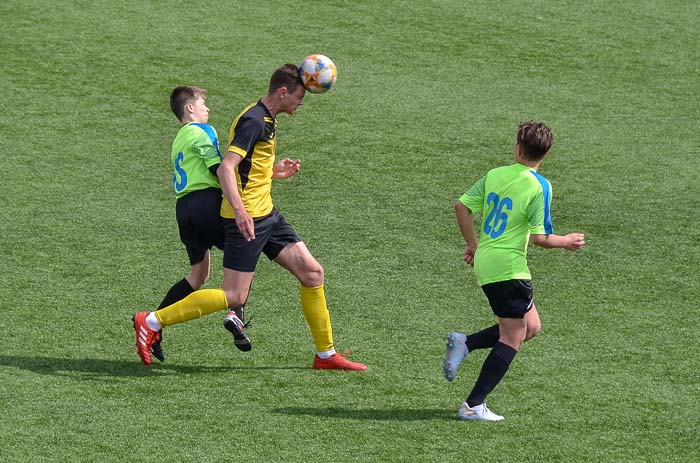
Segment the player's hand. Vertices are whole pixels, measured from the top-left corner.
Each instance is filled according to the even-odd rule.
[[[571,251],[575,251],[584,247],[585,245],[585,237],[583,233],[572,233],[565,235],[566,243],[564,248]]]
[[[273,179],[285,179],[290,177],[296,174],[300,169],[301,161],[297,159],[293,160],[286,158],[280,161],[273,166]]]
[[[469,265],[473,267],[474,263],[474,257],[477,247],[478,246],[473,246],[467,245],[467,246],[464,253],[464,261],[468,263]]]
[[[251,217],[245,209],[241,211],[236,211],[235,218],[236,224],[241,234],[246,241],[251,241],[255,239],[255,232],[253,219]]]

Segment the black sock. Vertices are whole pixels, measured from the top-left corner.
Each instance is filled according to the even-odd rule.
[[[484,362],[480,374],[472,391],[467,399],[467,404],[471,407],[481,404],[485,401],[486,396],[494,389],[505,375],[517,352],[515,349],[499,341],[490,352]]]
[[[183,278],[172,286],[166,295],[164,299],[158,307],[158,311],[159,310],[168,306],[183,299],[194,291],[194,290],[186,279],[187,278]]]
[[[495,323],[495,325],[473,334],[467,336],[466,344],[469,352],[474,350],[494,347],[500,336],[499,325]]]

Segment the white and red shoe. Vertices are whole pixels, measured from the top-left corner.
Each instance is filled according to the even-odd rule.
[[[151,365],[151,350],[154,343],[160,339],[160,332],[149,328],[146,322],[146,318],[150,312],[145,311],[135,313],[132,317],[133,324],[136,336],[136,345],[138,354],[145,365]]]

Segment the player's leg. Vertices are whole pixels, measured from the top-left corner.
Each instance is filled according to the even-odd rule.
[[[536,306],[533,301],[531,309],[525,314],[525,319],[527,327],[526,334],[524,341],[528,341],[534,338],[541,330],[541,323],[539,315]]]
[[[211,272],[211,253],[209,249],[207,249],[202,260],[198,263],[191,265],[190,271],[186,277],[186,279],[190,285],[194,290],[198,290],[209,280]]]
[[[226,309],[228,305],[224,291],[220,289],[203,289],[192,293],[183,299],[169,306],[154,312],[137,312],[133,318],[137,339],[137,350],[143,362],[147,365],[151,363],[151,349],[153,344],[160,339],[160,331],[164,327],[186,322],[214,312]]]
[[[184,298],[154,312],[140,312],[134,315],[134,327],[137,333],[137,350],[143,363],[150,364],[153,345],[157,346],[154,355],[158,352],[158,342],[162,339],[161,331],[163,327],[181,323],[198,318],[214,312],[226,309],[228,305],[224,291],[220,289],[205,289],[192,292]],[[193,284],[201,286],[208,278],[210,267],[210,243],[200,232],[202,225],[196,221],[190,220],[200,214],[193,211],[210,203],[204,195],[211,192],[194,192],[177,201],[177,214],[181,238],[186,247],[190,261],[191,271],[189,276],[193,276]],[[204,218],[212,221],[217,220],[211,212]]]
[[[184,278],[173,285],[157,309],[161,309],[173,304],[181,300],[193,292],[199,289],[208,281],[210,274],[210,251],[207,249],[201,261],[195,264],[191,265],[189,274]],[[162,332],[160,337],[151,347],[151,354],[161,362],[165,361],[166,356],[162,347]]]
[[[470,334],[466,336],[466,344],[469,352],[480,349],[493,348],[500,336],[499,325],[495,324],[478,332]]]
[[[337,369],[363,371],[367,369],[365,364],[349,361],[335,351],[330,317],[326,302],[324,286],[324,270],[302,241],[295,241],[287,244],[274,259],[279,264],[293,274],[300,282],[300,296],[302,312],[310,329],[317,351],[314,361],[314,369]]]
[[[200,289],[210,279],[210,250],[203,250],[203,255],[197,263],[191,264],[190,271],[186,277],[176,283],[172,286],[159,306],[158,309],[164,308],[184,298],[193,292]]]
[[[289,271],[298,279],[302,286],[309,288],[317,287],[323,285],[325,276],[323,267],[313,256],[308,249],[303,241],[299,241],[286,244],[280,252],[273,260]]]
[[[234,336],[234,344],[239,350],[248,351],[252,349],[252,343],[247,334],[242,311],[248,297],[259,257],[272,231],[272,221],[270,217],[254,218],[255,240],[248,241],[242,236],[234,219],[223,218],[223,227],[225,236],[223,265],[224,269],[223,288],[226,294],[230,309],[224,320],[224,327]]]
[[[154,344],[161,339],[161,331],[164,327],[186,322],[227,308],[225,293],[220,289],[204,289],[192,293],[183,299],[155,312],[137,312],[133,318],[137,339],[137,351],[143,362],[148,365],[151,363],[151,350]]]
[[[172,286],[159,306],[158,310],[168,307],[182,300],[203,286],[210,278],[211,258],[210,250],[214,245],[222,249],[224,237],[223,225],[219,213],[221,202],[221,191],[216,188],[209,188],[202,190],[194,191],[178,199],[176,203],[176,216],[180,238],[187,251],[190,267],[190,273]],[[162,337],[162,331],[151,347],[151,353],[161,361],[165,361],[165,355],[161,345]],[[150,315],[151,326],[156,325],[157,317]]]
[[[510,318],[499,318],[500,338],[491,350],[484,361],[478,378],[470,394],[460,408],[459,414],[460,418],[487,421],[501,421],[503,417],[492,412],[486,407],[485,402],[487,395],[493,391],[503,378],[508,370],[518,350],[524,339],[526,331],[526,324],[524,319]]]
[[[480,349],[493,348],[499,340],[500,334],[499,325],[495,324],[478,332],[467,335],[460,333],[449,333],[447,340],[447,351],[444,364],[445,375],[449,381],[453,380],[457,370],[469,352]],[[532,308],[525,314],[525,318],[527,327],[526,334],[524,341],[526,342],[534,338],[541,331],[541,324],[539,315],[534,302]]]
[[[335,354],[330,318],[325,299],[325,294],[323,289],[324,279],[324,269],[313,256],[291,225],[284,218],[278,211],[274,210],[270,217],[270,233],[263,251],[269,259],[274,261],[292,273],[299,281],[301,285],[300,291],[302,311],[312,334],[317,350],[321,358],[328,358]]]
[[[206,246],[208,250],[214,247],[225,250],[226,233],[224,225],[224,220],[220,215],[222,196],[221,190],[217,189],[208,189],[203,191],[201,202],[196,207],[190,215],[193,225],[196,230],[200,243]],[[241,306],[234,309],[234,313],[240,320],[244,320],[245,303]],[[205,277],[201,284],[203,284],[209,279],[209,272],[204,275],[191,274],[192,278]],[[226,323],[227,318],[231,317],[227,314],[224,321]]]
[[[193,292],[200,289],[208,280],[210,276],[211,246],[221,246],[223,242],[223,226],[219,214],[221,199],[220,190],[213,188],[203,190],[192,192],[177,200],[176,205],[176,216],[180,238],[187,252],[190,266],[190,271],[186,277],[171,287],[158,309],[162,309],[184,298]]]
[[[326,358],[335,353],[330,315],[327,307],[323,285],[324,281],[324,272],[322,267],[311,254],[308,249],[302,241],[288,243],[274,259],[279,264],[295,276],[300,282],[300,294],[302,311],[312,334],[319,355]]]
[[[482,286],[494,313],[498,318],[499,339],[495,344],[484,361],[480,374],[471,392],[460,410],[459,416],[463,419],[472,419],[488,421],[500,421],[503,417],[493,413],[486,407],[485,402],[486,396],[498,385],[505,375],[525,339],[527,332],[527,323],[525,316],[532,307],[532,288],[529,281],[517,280],[511,280]]]
[[[486,397],[496,386],[505,375],[511,363],[525,338],[526,330],[526,324],[524,319],[520,318],[499,318],[500,338],[485,359],[480,375],[472,392],[466,402],[471,406],[477,405],[483,403]]]
[[[229,310],[224,320],[224,326],[233,336],[234,340],[234,344],[240,351],[250,351],[252,348],[252,344],[246,332],[246,325],[243,320],[243,316],[242,309],[246,303],[253,278],[255,272],[243,272],[224,267],[223,288],[227,298]]]

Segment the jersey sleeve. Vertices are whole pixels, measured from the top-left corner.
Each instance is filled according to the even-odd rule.
[[[198,137],[198,138],[193,145],[193,150],[197,155],[198,157],[202,159],[207,167],[208,168],[221,163],[221,156],[219,150],[206,135]]]
[[[473,213],[477,213],[482,210],[484,203],[485,190],[486,176],[484,176],[467,190],[458,200]]]
[[[530,234],[544,234],[546,235],[554,233],[550,214],[551,198],[551,186],[545,190],[538,191],[531,199],[527,207],[527,214]]]
[[[248,154],[252,152],[253,148],[263,132],[264,126],[264,120],[251,117],[244,117],[239,122],[235,129],[235,133],[233,139],[228,147],[228,151],[239,155],[245,158]]]
[[[205,165],[209,168],[221,163],[221,154],[218,145],[218,137],[215,129],[207,124],[196,124],[203,130],[196,138],[193,143],[192,148],[195,154],[204,161]]]

